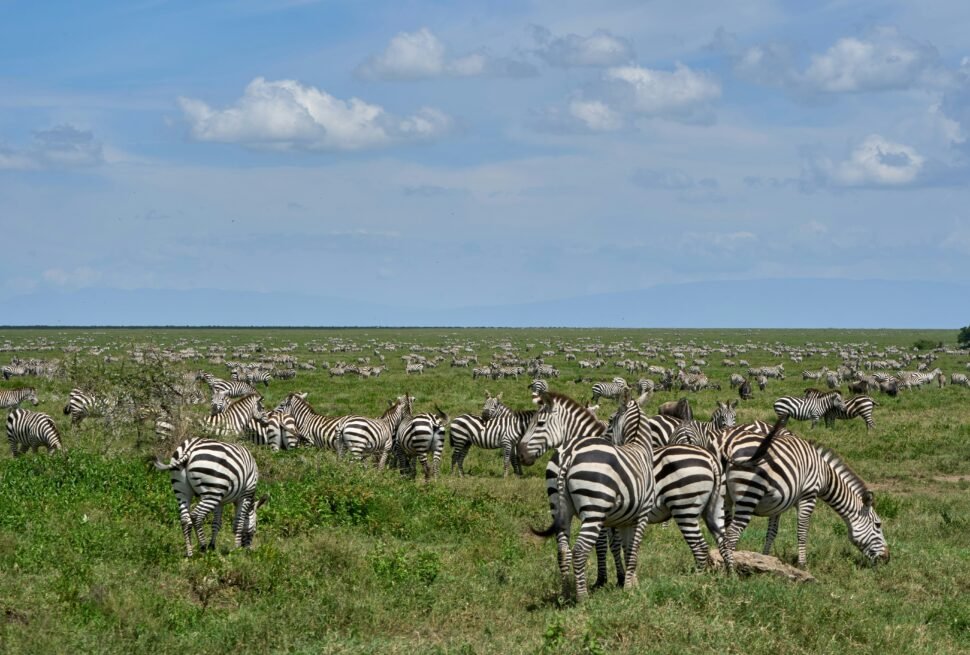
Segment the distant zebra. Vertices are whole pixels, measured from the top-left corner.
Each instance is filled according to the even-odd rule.
[[[13,457],[26,453],[29,448],[34,454],[41,445],[47,448],[49,455],[62,448],[59,432],[53,419],[47,414],[16,407],[9,413],[7,419],[7,438]]]
[[[875,427],[872,415],[874,407],[878,405],[872,398],[866,395],[858,395],[845,400],[841,409],[833,407],[824,414],[824,418],[826,426],[833,427],[836,419],[847,420],[857,417],[862,417],[866,424],[867,432],[871,429]]]
[[[258,393],[253,393],[237,399],[228,404],[222,413],[210,416],[202,417],[200,423],[202,429],[212,435],[225,436],[240,436],[245,434],[246,430],[252,419],[259,416],[263,413],[262,398]]]
[[[595,403],[600,397],[614,399],[618,398],[625,390],[629,389],[627,381],[621,377],[616,377],[610,382],[601,382],[595,383],[592,387],[592,397],[591,402]]]
[[[74,388],[69,393],[68,400],[63,410],[63,414],[71,416],[71,424],[72,428],[79,424],[85,418],[91,416],[103,416],[105,412],[107,404],[105,400],[78,388]]]
[[[951,374],[950,383],[953,385],[961,385],[965,386],[970,387],[970,379],[966,374],[958,373]]]
[[[242,381],[250,385],[261,383],[268,387],[272,376],[269,371],[258,369],[245,369],[241,371],[236,369],[231,372],[231,381]]]
[[[709,443],[714,441],[717,434],[726,428],[733,427],[736,422],[736,408],[739,401],[735,400],[728,403],[718,401],[717,406],[709,422],[703,422],[695,420],[684,421],[677,428],[672,438],[672,443],[689,444],[707,449]]]
[[[240,445],[196,437],[185,441],[179,445],[168,464],[164,464],[156,458],[154,464],[157,470],[169,470],[173,491],[178,501],[180,521],[186,546],[186,557],[193,555],[191,532],[194,525],[201,551],[215,548],[218,531],[221,527],[223,505],[235,503],[233,526],[236,547],[249,547],[256,532],[256,510],[268,500],[267,494],[254,502],[255,490],[259,475],[257,466],[249,450]],[[203,525],[209,512],[214,512],[211,539],[206,547]],[[196,495],[201,499],[190,513],[190,503]]]
[[[252,417],[246,427],[244,436],[259,445],[267,445],[273,453],[282,450],[288,450],[296,448],[302,438],[295,419],[291,414],[274,409],[259,416]]]
[[[805,568],[809,520],[819,497],[829,504],[847,523],[849,539],[871,561],[889,559],[889,550],[883,534],[881,521],[873,506],[873,495],[858,476],[831,450],[808,442],[779,429],[784,419],[780,419],[767,438],[760,432],[736,430],[727,443],[726,457],[729,461],[748,460],[744,466],[729,466],[726,478],[728,494],[734,506],[734,514],[721,545],[721,552],[728,569],[733,570],[735,549],[741,534],[754,515],[766,516],[770,519],[763,552],[768,553],[777,534],[780,514],[796,505],[798,510],[798,566]]]
[[[196,374],[196,380],[201,380],[208,384],[213,394],[222,394],[231,398],[238,398],[249,394],[258,393],[256,389],[246,382],[237,380],[224,380],[206,371],[200,371]]]
[[[626,441],[619,445],[597,436],[577,436],[561,455],[557,480],[558,504],[551,526],[543,531],[532,530],[538,536],[557,536],[559,541],[559,564],[565,592],[568,583],[570,563],[575,575],[577,601],[582,601],[587,596],[586,565],[589,552],[596,543],[603,528],[616,528],[620,530],[625,560],[618,574],[623,576],[623,586],[631,588],[637,586],[637,565],[639,548],[650,510],[654,507],[656,495],[653,472],[653,454],[650,437],[642,421],[633,430],[625,430],[622,424],[627,418],[627,412],[618,412],[612,430],[626,433]],[[533,431],[542,422],[549,431],[561,430],[567,422],[564,411],[554,411],[547,394],[536,415],[537,419],[529,428]],[[571,553],[568,548],[568,537],[573,514],[577,514],[582,524]],[[578,415],[586,410],[573,401],[566,410]],[[634,420],[644,418],[639,413]],[[523,440],[529,440],[529,432]]]
[[[339,426],[338,452],[347,453],[359,460],[370,453],[377,461],[377,468],[382,471],[393,446],[393,437],[401,422],[411,416],[413,400],[409,394],[400,397],[377,419],[360,416],[349,416]]]
[[[928,372],[903,372],[899,374],[899,385],[905,388],[915,387],[919,389],[923,386],[929,384],[935,380],[943,372],[938,368]]]
[[[285,412],[293,416],[297,426],[298,431],[302,438],[317,448],[323,448],[338,451],[339,427],[347,416],[327,416],[318,414],[306,400],[307,393],[292,392],[276,406],[275,411]]]
[[[767,384],[768,380],[767,376],[762,374],[758,374],[756,380],[760,391],[765,391]]]
[[[16,408],[21,402],[28,401],[35,406],[40,404],[35,389],[31,387],[21,387],[12,389],[0,390],[0,409]]]
[[[488,394],[482,410],[482,417],[485,421],[485,429],[480,447],[488,449],[501,448],[503,452],[503,458],[504,468],[503,477],[507,477],[510,464],[516,474],[522,475],[522,468],[515,453],[515,447],[535,414],[535,410],[513,410],[501,402],[501,394],[494,397]]]
[[[841,393],[836,390],[816,396],[804,398],[790,396],[782,397],[776,400],[773,407],[776,414],[779,418],[787,416],[797,420],[812,420],[812,428],[817,425],[818,421],[825,413],[834,408],[840,410],[844,407]]]
[[[753,393],[750,382],[746,377],[738,388],[739,396],[741,400],[749,400],[753,398]]]
[[[5,380],[7,380],[11,377],[20,376],[26,376],[28,373],[28,369],[21,365],[12,364],[3,366],[0,370]]]
[[[656,385],[654,381],[648,378],[640,378],[637,382],[637,393],[641,395],[653,393],[656,389]]]
[[[733,388],[740,387],[747,379],[741,375],[736,373],[732,373],[729,380],[730,387]]]
[[[411,475],[416,475],[415,459],[421,463],[426,481],[439,476],[440,461],[444,443],[445,425],[447,425],[447,415],[439,409],[434,413],[421,413],[401,422],[395,440],[395,446],[403,471]]]
[[[409,375],[413,373],[418,374],[422,374],[424,369],[424,365],[417,363],[407,364],[406,366],[405,373]]]
[[[537,395],[549,391],[549,386],[546,380],[536,378],[530,383],[529,388],[533,395]]]

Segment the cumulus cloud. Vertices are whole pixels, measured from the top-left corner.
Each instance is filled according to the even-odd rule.
[[[223,109],[213,109],[199,99],[179,98],[179,104],[189,124],[192,137],[200,141],[237,143],[252,147],[284,150],[299,149],[318,151],[367,149],[436,138],[446,133],[451,128],[451,118],[437,109],[423,108],[411,116],[395,118],[381,107],[356,98],[344,101],[312,86],[305,86],[294,80],[268,81],[260,77],[250,83],[234,106]]]
[[[673,71],[656,70],[637,66],[614,67],[607,70],[603,80],[608,84],[610,94],[616,103],[634,113],[651,117],[660,117],[678,120],[709,120],[712,103],[721,96],[721,86],[717,80],[704,71],[695,71],[684,65],[678,63]]]
[[[539,46],[534,52],[549,65],[562,68],[579,67],[604,67],[615,66],[631,62],[636,57],[631,43],[626,39],[612,34],[608,31],[600,29],[585,37],[576,34],[554,37],[550,31],[540,26],[533,26],[533,35]]]
[[[922,172],[927,160],[912,147],[892,142],[877,134],[871,134],[853,149],[843,161],[835,161],[823,156],[807,156],[805,174],[810,185],[848,188],[857,187],[900,187],[914,184]]]
[[[0,146],[0,170],[37,170],[67,168],[78,168],[96,166],[105,162],[102,144],[95,139],[92,132],[80,130],[66,123],[49,129],[34,132],[32,142],[28,147],[19,149]]]
[[[457,77],[493,76],[506,77],[525,77],[535,74],[535,68],[527,62],[501,57],[494,57],[482,51],[458,57],[449,56],[446,47],[427,27],[414,32],[401,32],[393,37],[383,52],[370,58],[358,67],[357,74],[366,78],[390,80],[412,80],[446,76]]]
[[[808,55],[808,64],[800,69],[792,44],[776,42],[745,47],[739,45],[735,36],[720,30],[714,35],[713,48],[729,55],[736,75],[753,83],[784,87],[794,93],[807,96],[886,91],[936,85],[945,79],[939,54],[932,45],[918,42],[899,33],[895,27],[883,26],[872,30],[864,36],[841,38],[823,52]]]
[[[619,129],[623,126],[623,117],[603,102],[596,100],[589,100],[575,99],[570,103],[569,110],[570,116],[578,121],[589,130],[598,132],[603,131],[611,131]]]

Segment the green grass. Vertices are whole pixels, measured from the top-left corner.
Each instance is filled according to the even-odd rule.
[[[808,550],[809,568],[819,583],[799,587],[771,577],[734,578],[692,571],[691,555],[675,527],[650,527],[640,559],[640,587],[633,592],[612,588],[596,591],[582,607],[561,605],[554,543],[532,537],[528,527],[548,524],[541,462],[520,478],[502,479],[500,454],[472,450],[463,480],[449,475],[450,450],[446,447],[442,478],[429,485],[337,460],[333,453],[305,450],[275,454],[254,447],[264,489],[273,497],[262,512],[253,550],[231,550],[231,530],[224,526],[218,551],[186,559],[169,478],[146,465],[146,457],[171,453],[129,426],[114,434],[98,420],[87,420],[73,434],[62,411],[71,380],[33,380],[45,410],[59,422],[67,452],[58,456],[0,457],[0,652],[197,653],[249,652],[418,653],[669,653],[722,651],[732,653],[964,653],[970,651],[970,389],[948,387],[877,397],[876,430],[867,434],[862,421],[840,422],[831,430],[796,423],[796,432],[836,449],[873,488],[892,552],[890,564],[870,569],[849,542],[843,522],[822,504],[813,517]],[[664,341],[672,343],[786,345],[861,343],[910,349],[918,339],[953,343],[956,334],[942,331],[570,330],[98,330],[0,330],[20,355],[67,359],[61,347],[79,343],[85,361],[101,360],[86,351],[100,345],[116,356],[136,344],[185,347],[260,342],[269,350],[296,342],[299,360],[353,361],[389,341],[407,345],[385,354],[391,369],[378,379],[330,378],[322,368],[265,388],[267,407],[294,390],[306,391],[318,412],[379,414],[391,398],[406,390],[416,395],[418,411],[437,403],[451,415],[479,412],[487,388],[518,408],[529,406],[528,380],[472,381],[470,371],[442,365],[422,376],[405,377],[400,357],[410,347],[472,342],[482,364],[506,340],[524,357],[569,344]],[[801,370],[837,365],[835,357],[812,357],[798,364],[758,348],[739,356],[756,366],[784,362],[788,377],[741,407],[740,420],[772,418],[771,404],[777,396],[802,392]],[[551,386],[577,398],[589,397],[591,378],[608,379],[622,372],[610,365],[591,374],[559,355],[546,359],[564,372]],[[690,395],[700,417],[710,414],[717,399],[736,398],[717,353],[706,369],[725,389]],[[785,515],[775,549],[789,563],[796,559],[794,515]],[[334,338],[362,345],[360,353],[310,353],[309,345],[329,345]],[[741,548],[759,550],[766,522],[756,518],[742,537]],[[942,355],[937,363],[945,372],[963,371],[967,356]],[[189,361],[178,368],[225,373],[222,367]],[[650,406],[681,396],[657,393]],[[25,383],[17,379],[2,383],[4,389]]]

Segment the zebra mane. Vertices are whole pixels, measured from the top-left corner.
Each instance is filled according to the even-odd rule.
[[[810,441],[808,443],[818,452],[821,457],[852,490],[858,495],[860,499],[864,499],[871,493],[864,481],[848,466],[842,458],[829,448]]]
[[[586,407],[574,399],[564,394],[558,392],[548,391],[543,394],[543,399],[547,401],[551,404],[557,402],[570,409],[575,409],[583,412],[595,421],[600,422],[595,414]]]
[[[240,404],[246,401],[251,398],[255,397],[261,401],[263,397],[258,393],[250,393],[236,399],[235,399],[230,402],[227,408]]]

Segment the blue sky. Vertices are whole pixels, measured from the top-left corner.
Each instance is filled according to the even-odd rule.
[[[682,283],[775,279],[966,281],[970,252],[968,133],[970,129],[970,4],[962,2],[552,2],[355,2],[295,0],[220,2],[0,2],[0,218],[6,243],[0,263],[0,302],[9,307],[25,295],[51,298],[91,290],[199,290],[293,294],[445,310],[473,305],[510,305]],[[723,323],[741,324],[743,306]]]

